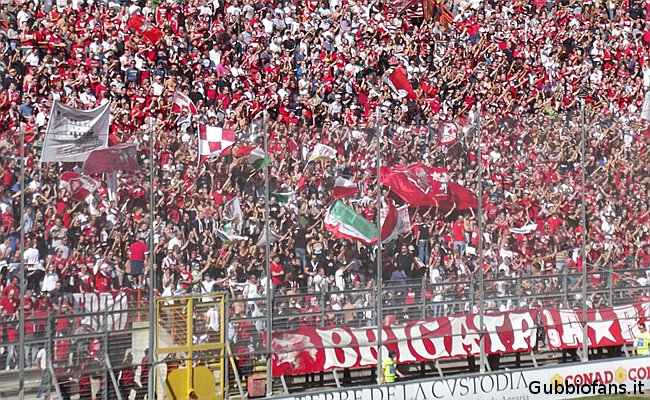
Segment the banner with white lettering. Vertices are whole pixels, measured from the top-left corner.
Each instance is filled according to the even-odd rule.
[[[81,310],[88,315],[82,319],[82,324],[90,326],[96,331],[102,330],[105,328],[109,331],[118,330],[122,330],[126,328],[128,316],[128,293],[123,291],[111,293],[77,293],[73,294],[73,300],[76,308]]]
[[[107,148],[110,123],[110,103],[108,102],[92,110],[79,110],[55,101],[52,107],[51,114],[44,141],[41,162],[84,162],[90,154],[93,150]]]
[[[587,327],[588,347],[601,347],[628,344],[632,342],[638,330],[639,319],[648,317],[650,309],[650,303],[645,302],[619,306],[587,310]],[[570,309],[541,309],[540,313],[544,328],[546,332],[549,347],[555,349],[579,348],[583,346],[584,324],[584,318],[582,310]]]
[[[376,329],[342,327],[322,329],[304,326],[299,331],[274,333],[272,341],[273,355],[273,372],[274,376],[302,374],[337,369],[375,366],[377,362],[376,347]],[[479,315],[458,315],[453,316],[384,327],[382,333],[382,358],[387,359],[389,350],[396,350],[399,364],[457,357],[465,357],[479,354]],[[488,314],[484,316],[484,325],[487,332],[485,343],[486,353],[491,354],[529,352],[535,347],[537,336],[537,311],[532,310]]]

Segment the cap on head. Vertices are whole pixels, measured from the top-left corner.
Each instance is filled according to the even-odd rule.
[[[394,350],[390,350],[388,354],[389,356],[389,358],[393,358],[396,357],[396,351]]]

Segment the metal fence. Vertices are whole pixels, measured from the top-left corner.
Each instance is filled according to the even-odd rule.
[[[54,398],[67,398],[66,393],[79,394],[81,398],[114,399],[142,398],[146,392],[148,364],[143,358],[148,345],[148,302],[142,300],[137,292],[131,292],[126,309],[83,312],[81,304],[73,301],[53,313],[26,318],[27,393],[43,390]],[[213,307],[200,300],[192,315],[192,343],[224,343],[229,352],[203,349],[193,356],[184,349],[171,351],[157,363],[165,366],[156,382],[159,396],[164,395],[163,379],[188,358],[222,371],[223,393],[238,394],[246,391],[246,378],[260,371],[259,367],[265,366],[267,354],[264,338],[267,331],[266,299],[241,299],[236,294],[226,300],[224,313],[217,329],[208,329],[208,313]],[[319,327],[347,326],[360,328],[377,326],[376,289],[371,288],[311,292],[295,290],[273,296],[273,332],[296,331],[300,325]],[[421,320],[472,313],[477,305],[477,280],[471,276],[469,280],[453,282],[430,282],[428,278],[398,284],[386,282],[383,288],[384,305],[381,320],[386,325],[413,320]],[[582,292],[571,285],[581,278],[581,274],[563,274],[509,278],[489,278],[484,280],[484,303],[486,311],[506,311],[538,308],[572,307],[581,301]],[[612,279],[612,274],[588,273],[590,307],[604,307],[630,303],[650,294],[650,286],[640,285],[647,276],[645,269],[627,269],[615,271],[622,278]],[[168,335],[155,346],[159,348],[187,345],[187,297],[160,298],[164,306],[159,309],[158,322],[159,336]],[[0,366],[10,368],[9,375],[15,366],[18,341],[15,336],[16,320],[0,322],[3,335]],[[448,373],[467,371],[466,361],[451,361],[422,371],[414,367],[413,375]],[[16,396],[18,388],[16,382],[6,379],[0,394],[4,399]],[[41,372],[36,364],[38,352],[42,349],[47,353],[46,371]],[[372,370],[358,372],[359,382],[366,382],[375,376]],[[300,388],[310,383],[295,377],[288,382],[289,387]],[[531,360],[512,354],[512,363],[533,365]],[[540,352],[545,352],[543,334],[540,338]],[[214,366],[220,362],[227,366],[223,370]],[[336,381],[325,379],[324,383],[334,386]],[[275,380],[275,385],[288,384],[284,380]],[[553,355],[556,361],[562,354]]]

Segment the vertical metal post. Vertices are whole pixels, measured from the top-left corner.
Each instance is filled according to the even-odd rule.
[[[220,328],[219,336],[221,343],[224,343],[224,347],[221,351],[224,375],[221,379],[223,383],[221,385],[222,391],[221,393],[222,397],[227,399],[230,389],[230,368],[229,364],[230,358],[230,347],[228,341],[228,337],[227,333],[229,324],[228,312],[229,308],[228,308],[225,295],[220,296],[220,308],[219,306],[220,316],[219,320],[220,324]]]
[[[568,291],[568,277],[569,273],[567,268],[562,269],[564,270],[562,276],[563,281],[562,283],[563,287],[562,294],[563,292],[563,297],[564,307],[569,307],[569,299],[568,301],[569,296]]]
[[[108,351],[109,351],[108,342],[108,308],[105,308],[103,312],[103,319],[102,323],[103,327],[103,353],[105,364],[109,356]],[[102,379],[102,400],[109,400],[108,390],[109,388],[109,384],[108,380],[109,376],[109,372],[108,368],[103,368]]]
[[[20,219],[20,253],[19,282],[19,344],[18,348],[19,366],[19,399],[24,400],[24,389],[25,351],[25,315],[24,311],[25,301],[25,264],[24,260],[25,242],[25,231],[24,227],[25,219],[25,197],[24,193],[25,185],[25,154],[24,131],[22,123],[19,123],[20,149]]]
[[[187,329],[186,345],[188,349],[187,356],[186,364],[187,372],[187,385],[188,391],[187,396],[194,392],[194,380],[193,367],[194,363],[193,354],[193,337],[194,323],[193,325],[194,307],[193,299],[191,296],[187,298],[187,321],[186,325]]]
[[[155,335],[156,329],[155,306],[154,296],[155,274],[154,228],[155,214],[155,199],[154,178],[155,168],[154,164],[155,158],[155,146],[153,120],[150,117],[150,172],[149,182],[150,188],[150,218],[149,251],[149,277],[150,281],[149,286],[149,352],[148,359],[149,365],[148,386],[147,390],[148,396],[148,400],[154,400],[155,392]]]
[[[477,105],[476,124],[478,139],[477,153],[478,171],[478,202],[477,217],[478,239],[478,264],[479,286],[479,315],[480,347],[479,364],[480,362],[479,372],[484,374],[486,365],[484,321],[484,283],[483,260],[483,238],[482,209],[483,190],[482,183],[483,168],[481,147],[482,139],[481,112],[481,106],[479,102]]]
[[[381,184],[380,180],[381,176],[381,152],[382,132],[380,107],[378,105],[377,112],[376,159],[376,179],[377,201],[377,252],[376,259],[377,277],[376,286],[377,290],[376,301],[377,342],[377,383],[382,385],[383,370],[382,349],[383,313],[382,308],[383,296],[383,273],[382,250],[381,225],[381,207],[382,199]]]
[[[608,292],[609,302],[608,306],[613,308],[614,304],[614,298],[613,277],[613,272],[614,271],[611,270],[607,271],[603,271],[608,273],[608,286],[609,294]]]
[[[56,372],[53,365],[54,345],[53,332],[52,325],[52,317],[51,312],[48,312],[48,323],[46,331],[47,336],[46,353],[47,363],[47,367],[50,373],[51,379],[51,384],[48,390],[48,395],[51,394],[51,387],[54,386],[55,391],[59,399],[61,399],[62,395],[58,381],[56,376]]]
[[[272,317],[273,313],[272,306],[272,275],[270,267],[270,242],[271,238],[269,222],[270,217],[269,196],[270,198],[269,181],[269,166],[267,161],[264,166],[264,182],[265,204],[265,233],[266,237],[265,250],[265,269],[267,278],[266,283],[266,316],[267,320],[266,333],[266,351],[267,357],[266,362],[267,366],[266,375],[266,393],[267,397],[272,396],[272,331]],[[264,156],[268,158],[268,142],[266,120],[266,110],[262,115],[263,140],[264,150]]]
[[[582,358],[584,362],[588,361],[588,334],[587,311],[587,270],[586,247],[586,219],[585,186],[585,168],[586,164],[585,159],[586,155],[585,128],[586,121],[585,114],[585,102],[582,98],[581,107],[581,222],[582,226],[581,239],[582,277],[583,319],[583,353]]]

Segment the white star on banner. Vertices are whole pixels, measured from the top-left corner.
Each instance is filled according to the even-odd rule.
[[[612,332],[611,333],[611,328],[614,322],[613,320],[608,321],[604,321],[599,311],[597,309],[595,312],[594,321],[589,321],[587,325],[594,330],[595,344],[600,344],[603,338],[607,338],[613,342],[617,342]]]

